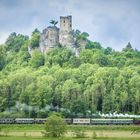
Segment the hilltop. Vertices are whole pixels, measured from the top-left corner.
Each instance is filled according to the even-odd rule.
[[[79,117],[88,116],[99,111],[104,113],[115,112],[121,113],[140,114],[140,52],[132,47],[130,43],[127,44],[121,52],[117,52],[110,47],[105,48],[98,42],[92,41],[88,39],[88,33],[84,32],[82,34],[79,30],[74,31],[74,38],[77,40],[77,47],[80,51],[77,57],[70,47],[64,46],[61,44],[51,48],[47,53],[43,53],[37,49],[40,43],[40,36],[42,33],[36,29],[32,32],[31,38],[25,35],[13,33],[9,35],[4,45],[0,45],[0,111],[0,117],[45,117],[52,111],[57,111],[68,117],[72,116],[75,117]],[[84,48],[78,41],[87,41]],[[28,47],[32,45],[32,55],[30,55]]]

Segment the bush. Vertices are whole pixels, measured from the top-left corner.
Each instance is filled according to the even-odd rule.
[[[93,139],[96,139],[97,137],[97,135],[95,131],[93,131],[92,136]]]
[[[66,131],[66,124],[64,120],[61,116],[61,115],[57,113],[53,113],[53,114],[49,116],[45,124],[45,134],[44,132],[45,136],[52,137],[62,137]]]
[[[77,138],[85,138],[86,137],[85,132],[85,130],[81,128],[77,127],[77,129],[74,129],[73,132],[73,136]]]

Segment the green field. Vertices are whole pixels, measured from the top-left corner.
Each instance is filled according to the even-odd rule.
[[[74,130],[78,128],[83,129],[87,131],[98,130],[109,130],[113,131],[114,130],[127,131],[140,130],[140,126],[138,125],[81,125],[83,126],[79,125],[68,125],[67,128],[67,130],[72,131],[70,130]],[[23,125],[19,124],[1,124],[0,127],[1,130],[16,131],[39,131],[44,130],[44,124],[21,124]]]
[[[89,125],[91,126],[85,125],[84,126],[78,125],[68,125],[67,128],[69,130],[73,130],[79,128],[86,130],[118,130],[129,131],[133,131],[135,129],[140,129],[140,126],[136,125],[93,125],[95,126],[91,125],[93,126]],[[21,124],[23,125],[19,124],[4,124],[2,125],[1,123],[0,128],[4,130],[6,130],[4,129],[11,131],[37,131],[44,130],[44,125],[42,124]]]
[[[58,138],[60,139],[54,138],[43,138],[29,137],[0,137],[1,140],[94,140],[92,139],[94,138]],[[95,140],[139,140],[139,138],[96,138],[98,139],[94,139]]]
[[[133,126],[135,125],[127,126],[105,126],[107,125],[101,126],[79,126],[81,125],[74,126],[72,125],[67,127],[67,133],[65,134],[65,138],[59,138],[59,140],[91,140],[95,139],[104,140],[139,140],[140,138],[140,126]],[[51,138],[44,138],[42,134],[42,132],[44,129],[44,125],[36,125],[32,124],[34,125],[0,125],[0,140],[54,140]],[[75,138],[75,136],[73,134],[74,131],[80,129],[78,130],[83,130],[85,134],[85,138]],[[93,136],[93,132],[96,133],[96,137]],[[135,129],[137,133],[132,133]]]

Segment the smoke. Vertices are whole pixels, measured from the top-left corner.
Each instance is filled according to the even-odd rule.
[[[24,103],[21,103],[17,101],[15,107],[17,110],[22,111],[33,111],[37,112],[41,110],[42,111],[50,111],[50,107],[51,109],[50,105],[46,105],[44,108],[40,108],[40,107],[36,105],[34,106],[28,105]]]
[[[106,114],[98,112],[100,113],[97,114],[101,117],[106,118],[140,118],[140,115],[129,114],[125,113],[125,114],[114,112],[115,113],[110,113]]]
[[[8,108],[1,114],[8,115],[16,113],[29,112],[36,112],[34,113],[43,112],[49,112],[51,109],[51,105],[47,105],[43,108],[38,107],[40,106],[34,105],[35,106],[24,104],[26,103],[22,103],[18,101],[17,101],[15,105],[16,106],[13,106],[9,108]]]
[[[18,101],[17,101],[15,105],[16,106],[11,106],[13,107],[6,109],[4,112],[0,113],[6,116],[11,116],[11,114],[17,114],[15,113],[21,114],[21,118],[22,117],[22,113],[25,112],[33,112],[37,113],[42,112],[46,113],[46,114],[51,111],[60,111],[64,116],[67,115],[65,116],[69,115],[68,116],[72,114],[73,113],[69,111],[71,110],[64,108],[59,108],[58,106],[54,107],[53,107],[52,103],[51,105],[45,104],[47,105],[43,108],[38,107],[40,106],[34,105],[35,106],[28,105],[24,103],[22,103]],[[110,113],[104,114],[106,113],[100,113],[100,112],[96,114],[92,114],[93,117],[111,118],[140,118],[140,115],[130,114],[125,113],[125,114],[114,112],[115,113]],[[86,112],[89,114],[91,114],[91,112],[89,111]]]

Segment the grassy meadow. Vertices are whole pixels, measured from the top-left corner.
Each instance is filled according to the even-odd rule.
[[[1,140],[139,140],[139,138],[95,138],[97,139],[89,138],[44,138],[30,137],[0,137]]]
[[[118,126],[114,125],[109,126],[105,125],[101,126],[82,126],[78,125],[74,126],[73,125],[69,125],[68,127],[67,125],[67,133],[66,133],[64,138],[59,138],[61,140],[91,140],[95,139],[106,140],[139,140],[140,138],[140,126],[130,125],[125,126],[117,125]],[[20,125],[14,124],[16,125],[0,125],[0,140],[54,140],[51,138],[44,138],[42,133],[44,130],[44,125],[38,125],[34,124],[30,125],[24,124],[25,125]],[[79,129],[79,133],[84,132],[84,137],[80,138],[76,138],[74,134],[74,132]],[[54,138],[55,139],[57,139],[58,138]]]

